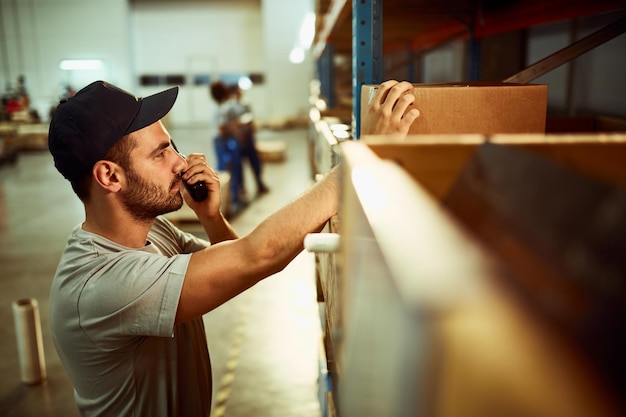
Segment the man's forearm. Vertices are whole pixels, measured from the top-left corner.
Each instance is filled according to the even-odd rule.
[[[199,219],[208,237],[209,241],[213,244],[223,241],[239,238],[233,228],[220,211],[216,218],[210,219],[205,217]]]
[[[306,234],[320,230],[329,219],[338,212],[338,199],[340,187],[339,168],[333,168],[326,177],[293,201],[267,218],[250,234],[250,238],[257,240],[259,246],[268,245],[283,267],[293,259],[303,248],[303,242]]]

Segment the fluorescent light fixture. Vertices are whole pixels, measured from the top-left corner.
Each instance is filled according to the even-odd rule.
[[[289,55],[289,61],[294,64],[298,64],[303,62],[305,57],[304,49],[302,47],[296,46],[291,51]]]
[[[305,16],[299,32],[298,40],[295,47],[291,51],[289,55],[289,61],[294,64],[299,64],[303,62],[305,58],[305,50],[309,50],[314,40],[315,32],[315,13],[309,11]]]
[[[311,12],[306,14],[300,29],[299,36],[299,42],[300,46],[308,50],[311,46],[314,39],[315,31],[315,13]]]
[[[315,106],[317,108],[321,111],[325,111],[327,108],[327,104],[325,100],[320,98],[316,101]]]
[[[247,90],[251,88],[253,84],[250,78],[246,76],[244,76],[239,78],[238,83],[239,88],[243,90]]]
[[[336,124],[332,124],[330,125],[330,129],[335,132],[336,131],[347,131],[351,128],[348,125],[340,123]]]
[[[334,136],[338,139],[342,140],[349,139],[350,137],[350,133],[347,131],[333,131]]]
[[[94,59],[87,59],[83,60],[65,60],[61,61],[59,67],[63,70],[97,70],[102,68],[103,64],[102,60]]]
[[[321,114],[320,110],[314,107],[311,107],[309,111],[309,117],[312,122],[316,122],[320,120],[321,120]]]

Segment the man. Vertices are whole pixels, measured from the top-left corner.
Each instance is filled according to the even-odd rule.
[[[72,231],[52,283],[50,301],[50,319],[55,346],[74,387],[77,404],[82,416],[210,416],[211,372],[202,316],[261,280],[283,269],[303,248],[303,239],[307,233],[319,230],[338,209],[339,178],[336,169],[292,202],[266,219],[247,235],[239,238],[220,211],[220,179],[201,154],[191,154],[185,159],[173,149],[169,135],[160,120],[168,113],[175,101],[179,89],[173,88],[142,99],[99,80],[89,85],[58,106],[50,123],[49,146],[58,170],[70,183],[85,207],[85,221]],[[383,84],[370,109],[374,128],[365,132],[405,134],[418,114],[417,110],[405,111],[415,98],[404,94],[412,85],[390,81]],[[197,215],[208,236],[207,242],[182,232],[160,215],[181,208],[184,199]],[[209,191],[208,199],[199,202],[192,200],[181,181],[192,184],[203,180]]]

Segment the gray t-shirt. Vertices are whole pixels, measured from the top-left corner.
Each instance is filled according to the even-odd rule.
[[[87,232],[78,225],[70,235],[51,287],[50,304],[50,318],[53,337],[58,354],[74,386],[76,402],[82,416],[151,416],[209,416],[212,385],[210,363],[202,317],[178,325],[174,323],[181,290],[191,253],[207,247],[209,243],[177,229],[166,219],[159,217],[149,233],[146,247],[139,249],[127,248],[98,235]]]

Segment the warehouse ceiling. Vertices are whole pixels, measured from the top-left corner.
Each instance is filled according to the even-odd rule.
[[[443,42],[456,38],[468,38],[470,31],[470,24],[473,25],[474,35],[478,38],[521,29],[544,23],[568,19],[625,8],[625,0],[440,0],[382,0],[383,54],[398,50],[418,50],[433,47]],[[328,43],[332,43],[335,53],[352,53],[352,0],[318,0],[316,10],[317,15],[316,24],[317,25],[314,53],[318,56]]]

